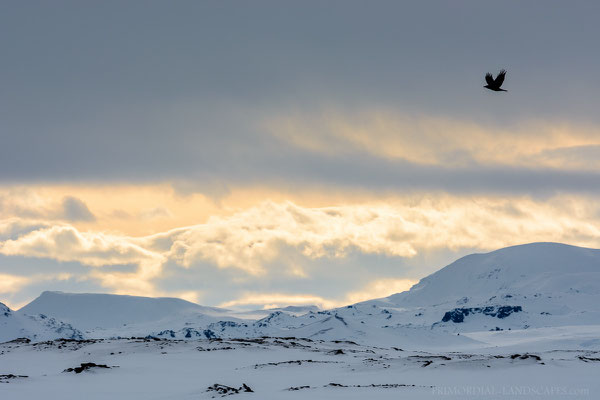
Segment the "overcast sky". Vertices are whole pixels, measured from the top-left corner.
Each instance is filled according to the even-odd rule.
[[[313,303],[327,307],[396,293],[463,254],[534,241],[555,241],[600,248],[600,105],[598,1],[413,1],[202,1],[54,1],[3,2],[0,14],[0,301],[17,308],[46,290],[174,296],[209,305],[244,307]],[[508,70],[503,94],[484,89],[484,74],[504,69]]]

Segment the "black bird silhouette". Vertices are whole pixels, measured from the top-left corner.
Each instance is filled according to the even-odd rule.
[[[486,73],[485,78],[485,79],[487,83],[484,87],[490,90],[497,91],[506,91],[504,92],[508,91],[500,88],[502,85],[504,81],[507,70],[502,69],[498,74],[495,80],[490,72]]]

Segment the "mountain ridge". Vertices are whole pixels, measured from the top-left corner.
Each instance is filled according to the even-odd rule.
[[[104,294],[100,293],[69,293],[57,291],[44,291],[35,299],[20,309],[18,313],[32,315],[43,314],[50,315],[70,323],[76,323],[84,329],[93,329],[99,326],[112,328],[131,323],[142,323],[165,318],[181,313],[190,312],[198,312],[208,315],[227,312],[229,310],[203,306],[182,299],[170,297],[160,297],[156,298],[140,296]]]
[[[456,334],[494,330],[521,330],[529,328],[600,324],[600,250],[547,242],[540,242],[504,248],[486,253],[472,254],[461,258],[421,280],[408,291],[328,310],[293,308],[280,308],[259,319],[243,319],[229,310],[205,307],[176,298],[146,298],[131,296],[46,292],[16,313],[23,316],[52,310],[51,304],[58,310],[45,314],[81,330],[88,337],[148,336],[180,339],[276,336],[285,337],[295,336],[316,339],[395,343],[399,340],[411,343],[434,342],[443,336],[445,342],[467,340]],[[91,313],[87,306],[70,313],[64,304],[75,298],[94,303]],[[98,299],[109,300],[116,306],[115,313],[99,305]],[[130,303],[138,307],[134,319],[131,309],[121,305]]]

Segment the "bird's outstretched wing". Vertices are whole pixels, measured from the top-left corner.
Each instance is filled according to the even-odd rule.
[[[497,76],[494,82],[497,87],[499,87],[503,84],[507,71],[503,69],[502,69]]]
[[[493,86],[495,82],[491,73],[487,72],[485,76],[485,79],[488,85]]]

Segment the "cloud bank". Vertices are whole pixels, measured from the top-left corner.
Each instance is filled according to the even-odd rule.
[[[321,207],[307,207],[289,201],[277,202],[269,201],[222,216],[212,216],[203,223],[140,237],[91,230],[82,231],[66,223],[39,222],[16,219],[2,221],[3,240],[0,244],[0,254],[8,257],[37,258],[80,264],[79,279],[93,281],[110,292],[144,295],[165,295],[185,292],[188,298],[216,298],[209,288],[196,292],[182,288],[165,289],[162,281],[189,273],[213,279],[219,274],[227,274],[230,292],[214,304],[238,305],[262,299],[270,304],[282,304],[284,297],[304,304],[304,299],[318,299],[319,304],[338,304],[362,300],[402,288],[424,275],[422,271],[406,268],[404,262],[420,255],[450,250],[456,253],[470,249],[491,250],[505,246],[537,241],[557,241],[589,247],[600,247],[600,211],[594,199],[568,196],[557,196],[543,203],[524,197],[501,199],[490,197],[458,197],[441,194],[437,196],[408,196],[391,200]],[[277,288],[328,280],[345,273],[352,276],[352,283],[335,278],[340,287],[334,296],[320,288],[317,292],[283,293]],[[381,270],[358,267],[356,255],[375,256],[396,262],[397,267]],[[10,278],[25,286],[28,282],[16,274]],[[132,265],[133,269],[118,270],[117,265]],[[259,292],[249,290],[253,285],[265,290]],[[364,282],[356,286],[358,277]]]

